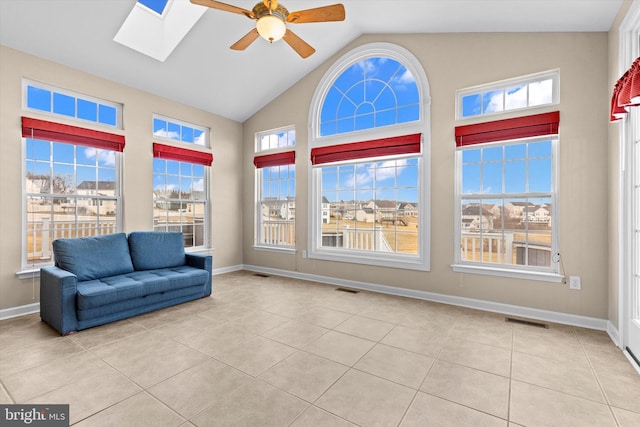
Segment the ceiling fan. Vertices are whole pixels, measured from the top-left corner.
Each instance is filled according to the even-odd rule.
[[[256,27],[235,43],[230,48],[236,50],[244,50],[260,36],[271,42],[282,39],[294,49],[302,58],[306,58],[314,53],[315,49],[286,27],[287,23],[295,24],[321,22],[341,21],[345,20],[345,10],[343,4],[336,4],[310,9],[290,12],[276,0],[264,0],[256,4],[251,11],[238,7],[213,0],[190,0],[191,3],[225,11],[244,15],[250,19],[257,21]]]

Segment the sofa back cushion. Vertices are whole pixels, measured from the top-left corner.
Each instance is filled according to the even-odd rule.
[[[114,275],[130,273],[134,271],[125,232],[92,237],[72,238],[63,238],[54,240],[52,244],[56,266],[75,274],[79,281],[94,280]]]
[[[186,263],[183,234],[180,232],[133,232],[128,235],[129,247],[134,270],[146,270],[181,266]]]

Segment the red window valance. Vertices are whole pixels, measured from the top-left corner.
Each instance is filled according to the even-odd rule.
[[[177,147],[157,143],[153,143],[153,148],[154,158],[157,158],[169,160],[182,161],[207,166],[211,166],[213,159],[213,155],[209,153]]]
[[[611,102],[610,117],[610,121],[615,121],[620,120],[625,117],[630,107],[640,105],[640,57],[638,57],[630,67],[617,82],[614,88]]]
[[[22,117],[22,136],[26,138],[40,139],[50,141],[68,143],[102,149],[122,152],[125,145],[125,136],[69,125],[26,117]]]
[[[456,146],[460,147],[470,145],[492,142],[557,134],[559,125],[559,111],[547,113],[481,123],[455,127]]]
[[[313,165],[375,157],[404,154],[420,153],[421,149],[421,133],[407,135],[359,142],[322,147],[313,148],[311,151],[311,161]]]
[[[286,152],[264,155],[255,156],[253,162],[257,169],[258,168],[280,166],[284,165],[295,164],[295,151],[290,151]]]

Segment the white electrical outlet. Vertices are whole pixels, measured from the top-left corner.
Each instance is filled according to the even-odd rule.
[[[581,278],[578,276],[570,276],[569,281],[569,288],[575,290],[580,290],[581,288]]]

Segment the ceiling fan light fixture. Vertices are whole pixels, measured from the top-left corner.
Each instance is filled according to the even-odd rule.
[[[284,35],[286,31],[286,26],[283,20],[277,16],[273,15],[265,15],[258,19],[256,26],[256,28],[261,37],[268,41],[272,43],[281,39]]]

